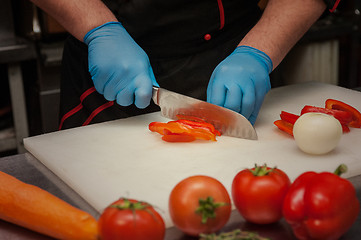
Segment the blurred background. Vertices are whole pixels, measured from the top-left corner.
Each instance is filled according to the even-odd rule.
[[[27,0],[1,0],[0,17],[0,157],[23,152],[22,138],[37,135],[58,130],[58,120],[60,72],[63,45],[68,33],[54,20]],[[352,89],[360,90],[361,85],[360,58],[361,54],[360,23],[361,0],[342,0],[334,13],[325,12],[321,17],[290,52],[276,70],[271,73],[272,88],[304,81],[316,81],[328,83]],[[267,4],[267,0],[262,0],[259,5],[263,7]]]

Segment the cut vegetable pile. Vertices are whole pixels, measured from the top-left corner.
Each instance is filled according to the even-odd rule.
[[[357,128],[361,128],[361,113],[356,109],[348,104],[338,100],[332,99],[327,99],[325,103],[325,107],[320,107],[305,105],[301,111],[300,115],[298,115],[284,111],[281,111],[280,115],[281,119],[274,122],[277,127],[288,134],[293,136],[293,127],[297,119],[302,115],[306,113],[313,112],[325,113],[326,114],[331,115],[337,119],[341,123],[342,129],[344,133],[350,132],[350,127]]]
[[[203,120],[199,118],[181,115],[177,115],[178,120],[174,121],[170,121],[166,123],[160,122],[151,122],[149,125],[149,131],[156,132],[162,135],[162,140],[169,142],[191,142],[197,139],[204,140],[216,141],[216,136],[220,136],[221,134],[212,124],[208,123]]]

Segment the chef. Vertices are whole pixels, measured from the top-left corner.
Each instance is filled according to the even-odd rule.
[[[59,130],[152,112],[159,109],[151,101],[153,85],[207,101],[233,110],[242,114],[254,124],[266,93],[270,90],[271,86],[269,75],[301,37],[328,7],[332,12],[340,0],[269,0],[264,10],[259,9],[258,0],[167,0],[60,0],[56,1],[42,0],[30,0],[52,16],[71,34],[64,47],[62,70],[60,122]]]

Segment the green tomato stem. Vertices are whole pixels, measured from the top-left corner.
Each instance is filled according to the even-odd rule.
[[[205,199],[199,199],[199,206],[196,210],[195,213],[201,215],[202,219],[201,222],[204,224],[206,224],[209,218],[214,218],[216,217],[216,213],[215,212],[217,208],[227,205],[227,203],[221,202],[214,202],[213,198],[209,196]]]
[[[265,176],[274,171],[275,168],[270,168],[268,169],[266,164],[262,165],[264,166],[259,166],[256,164],[255,163],[255,168],[253,169],[249,169],[255,177],[256,176]]]
[[[134,203],[130,201],[127,199],[123,199],[123,203],[121,204],[116,204],[109,206],[115,208],[116,208],[120,210],[127,210],[125,209],[132,210],[143,210],[150,206],[149,205],[143,202],[136,202]]]

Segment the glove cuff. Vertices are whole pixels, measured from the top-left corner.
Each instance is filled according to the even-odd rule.
[[[93,33],[100,29],[110,25],[119,25],[123,28],[122,24],[120,22],[116,22],[115,21],[111,22],[108,22],[97,27],[91,30],[87,33],[86,34],[83,39],[84,43],[86,43],[88,46],[89,42],[94,38],[91,37],[92,33]]]
[[[234,52],[239,53],[248,53],[254,55],[262,61],[260,62],[263,62],[266,67],[266,68],[268,71],[268,73],[271,73],[273,69],[273,64],[271,58],[265,53],[264,52],[252,47],[243,45],[237,47]]]

